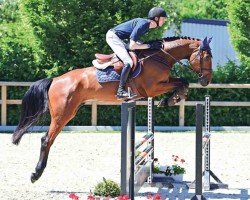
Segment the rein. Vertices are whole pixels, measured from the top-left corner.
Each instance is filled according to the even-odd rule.
[[[183,67],[185,67],[194,72],[201,78],[203,75],[202,71],[211,71],[209,72],[213,71],[211,69],[207,69],[202,67],[203,65],[203,56],[202,52],[206,50],[204,50],[202,49],[200,45],[198,48],[193,51],[199,51],[197,55],[190,61],[188,61],[190,65],[187,65],[182,62],[179,60],[178,60],[173,56],[169,53],[163,49],[161,48],[160,50],[153,53],[145,57],[138,60],[139,63],[159,53],[160,51],[172,58],[175,62],[180,64]],[[200,56],[200,60],[199,73],[197,73],[194,69],[193,70],[190,66],[193,61],[197,59],[198,56]]]
[[[161,51],[158,51],[145,57],[138,60],[139,63],[146,59],[147,59],[159,53]]]
[[[196,59],[197,59],[198,56],[200,56],[200,67],[199,65],[200,72],[198,74],[199,77],[202,77],[203,75],[202,71],[207,70],[207,71],[211,71],[213,70],[203,68],[202,65],[203,61],[202,63],[203,59],[203,54],[200,53],[204,51],[200,48],[200,45],[198,48],[194,50],[194,52],[197,51],[199,51],[197,55],[190,61],[188,61],[190,65],[187,65],[183,63],[179,60],[178,60],[169,53],[163,49],[161,49],[162,52],[167,55],[171,57],[174,61],[178,63],[182,66],[187,68],[196,73],[190,66],[192,62]]]

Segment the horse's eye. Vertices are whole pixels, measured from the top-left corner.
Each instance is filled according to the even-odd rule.
[[[210,58],[210,56],[209,55],[205,55],[204,58],[205,60],[209,60]]]

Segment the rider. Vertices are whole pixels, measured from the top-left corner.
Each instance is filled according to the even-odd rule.
[[[161,27],[164,23],[167,16],[166,12],[163,8],[159,7],[154,7],[149,11],[147,19],[141,18],[136,18],[123,23],[116,26],[108,31],[106,35],[106,40],[108,44],[116,55],[121,59],[124,64],[122,71],[119,85],[117,93],[117,99],[129,98],[129,93],[125,89],[126,82],[127,80],[133,64],[133,62],[126,49],[126,45],[123,41],[125,38],[130,40],[128,44],[128,49],[132,50],[141,49],[161,49],[162,43],[158,41],[148,44],[143,44],[139,43],[139,38],[149,30],[154,28]]]

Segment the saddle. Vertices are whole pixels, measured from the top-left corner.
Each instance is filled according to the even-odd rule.
[[[115,71],[119,74],[121,74],[122,69],[124,64],[123,63],[116,55],[115,53],[109,54],[104,54],[96,53],[95,56],[96,59],[92,61],[92,64],[98,69],[103,70],[110,66],[113,66]],[[137,65],[138,60],[137,55],[133,52],[129,52],[129,54],[133,61],[132,71],[134,71]]]

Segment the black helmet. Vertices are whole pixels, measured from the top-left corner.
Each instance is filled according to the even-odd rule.
[[[156,17],[167,17],[166,11],[162,8],[160,7],[154,7],[149,11],[148,16],[149,19],[154,19]]]

